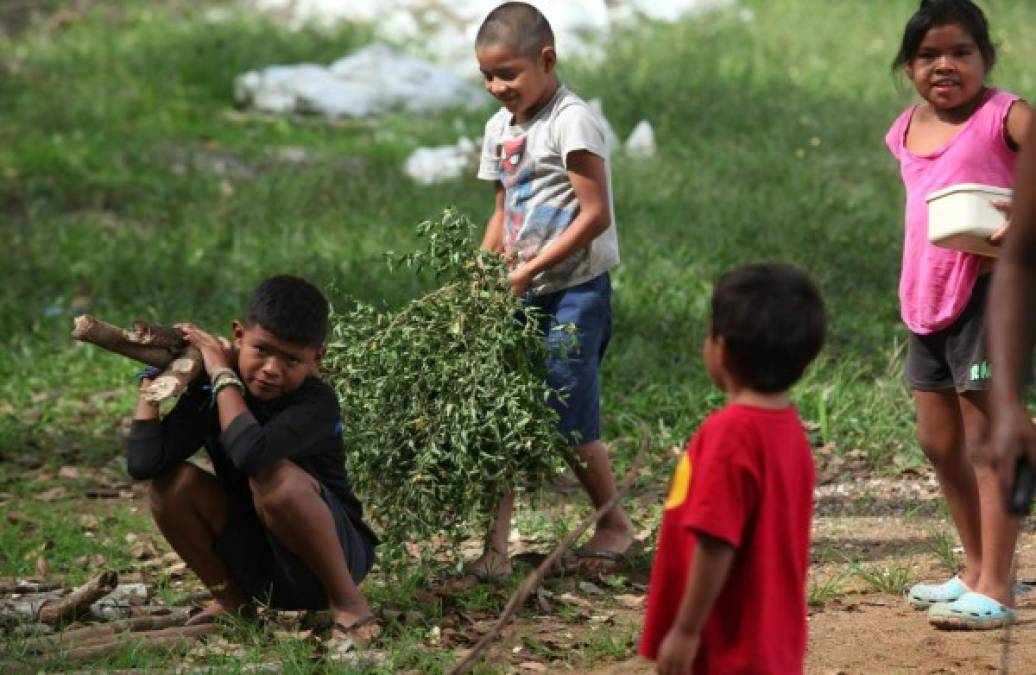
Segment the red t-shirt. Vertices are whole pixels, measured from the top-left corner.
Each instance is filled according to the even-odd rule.
[[[653,660],[674,622],[685,591],[698,531],[728,542],[737,550],[728,577],[705,623],[693,670],[695,674],[802,673],[807,639],[806,576],[809,563],[810,530],[815,473],[811,448],[794,408],[774,410],[742,405],[729,405],[711,415],[698,430],[679,462],[665,507],[651,580],[640,654]]]

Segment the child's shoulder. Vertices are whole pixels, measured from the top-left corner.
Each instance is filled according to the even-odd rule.
[[[577,116],[585,116],[597,123],[599,116],[592,105],[578,95],[573,92],[564,85],[561,85],[556,101],[551,112],[551,118],[556,119],[560,117]]]
[[[305,379],[299,388],[283,397],[281,405],[283,409],[302,407],[309,407],[338,414],[338,399],[332,386],[316,375],[311,375]]]
[[[760,430],[767,434],[780,429],[791,429],[802,430],[801,421],[795,408],[791,406],[783,408],[767,408],[742,404],[729,404],[711,413],[701,425],[700,431],[716,436],[722,436],[726,442],[754,442],[761,439]]]
[[[485,131],[487,135],[492,134],[497,135],[502,133],[507,127],[512,115],[506,108],[501,106],[494,114],[489,117],[485,125]]]

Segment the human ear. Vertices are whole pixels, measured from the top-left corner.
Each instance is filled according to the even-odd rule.
[[[236,348],[240,349],[241,343],[244,333],[244,326],[240,320],[234,320],[232,324],[232,332],[234,344]]]
[[[556,66],[557,58],[556,52],[554,47],[548,45],[542,49],[540,56],[545,70],[548,74],[552,72]]]

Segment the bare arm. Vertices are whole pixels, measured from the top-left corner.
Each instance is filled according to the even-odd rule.
[[[720,539],[699,533],[687,584],[674,624],[665,637],[660,647],[657,662],[657,672],[663,675],[685,675],[690,672],[700,643],[700,637],[706,620],[727,579],[736,551],[730,544]]]
[[[494,201],[494,210],[487,224],[481,247],[484,250],[500,253],[504,250],[503,243],[504,205],[505,190],[501,182],[498,181],[494,183],[495,190]]]
[[[1028,131],[1032,115],[1032,108],[1024,101],[1017,101],[1010,109],[1005,123],[1008,139],[1019,146],[1023,146],[1027,144]]]
[[[1010,109],[1005,124],[1005,132],[1006,140],[1013,146],[1024,146],[1032,115],[1032,108],[1023,101],[1017,101]],[[1009,200],[994,203],[994,207],[1003,212],[1006,217],[1005,224],[989,237],[989,242],[998,246],[1003,245],[1003,240],[1013,221],[1013,206]]]
[[[1031,467],[1036,468],[1036,432],[1028,418],[1021,397],[1024,373],[1029,361],[1030,319],[1033,297],[1032,287],[1036,276],[1036,125],[1029,125],[1026,114],[1027,133],[1017,165],[1016,189],[1012,211],[1012,224],[1007,233],[1001,256],[995,267],[991,286],[988,319],[990,356],[992,368],[991,410],[993,415],[992,452],[1005,485],[1011,485],[1016,459],[1027,453]]]
[[[558,238],[554,240],[535,257],[516,268],[511,274],[512,288],[519,294],[523,293],[536,275],[562,261],[579,249],[584,248],[611,225],[606,163],[603,158],[588,151],[581,150],[570,153],[567,159],[568,175],[579,203],[579,214]]]

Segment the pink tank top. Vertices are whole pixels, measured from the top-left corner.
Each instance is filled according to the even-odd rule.
[[[928,334],[946,328],[959,316],[969,301],[982,261],[981,256],[933,246],[927,240],[927,194],[959,183],[977,183],[1001,187],[1013,187],[1016,153],[1008,146],[1005,133],[1006,117],[1017,96],[992,88],[985,92],[983,101],[957,134],[941,149],[926,155],[918,155],[906,149],[905,140],[915,108],[908,109],[897,118],[886,136],[886,144],[900,163],[902,178],[906,188],[905,233],[899,294],[902,319],[913,333]]]

